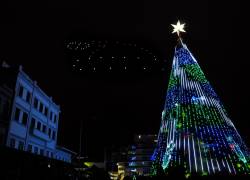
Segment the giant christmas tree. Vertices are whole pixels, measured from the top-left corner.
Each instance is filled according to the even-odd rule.
[[[184,25],[179,22],[174,26],[174,30],[178,35],[179,39],[175,51],[173,60],[164,109],[162,113],[161,125],[158,135],[158,141],[157,146],[152,157],[153,165],[152,170],[152,174],[157,174],[160,169],[167,170],[174,167],[181,167],[185,168],[187,173],[210,174],[222,173],[227,174],[246,174],[250,172],[249,153],[247,148],[229,117],[220,100],[203,73],[198,63],[180,37],[180,32],[184,32]]]

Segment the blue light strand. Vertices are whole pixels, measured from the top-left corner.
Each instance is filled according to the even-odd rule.
[[[194,171],[203,173],[215,173],[222,171],[235,174],[244,171],[249,172],[250,168],[247,168],[247,163],[249,163],[249,153],[243,141],[228,116],[222,103],[210,84],[206,79],[197,62],[184,44],[183,47],[176,50],[173,62],[172,69],[170,76],[171,81],[167,93],[164,109],[164,115],[162,119],[161,126],[158,136],[158,143],[156,148],[152,157],[154,168],[159,167],[160,163],[164,169],[170,166],[174,166],[177,162],[188,168],[190,172]],[[176,147],[172,151],[172,157],[170,158],[166,156],[170,142],[175,142]],[[235,147],[231,152],[226,139],[229,135],[235,140],[230,145]],[[201,79],[194,77],[198,75],[202,76]],[[188,157],[188,161],[182,159]],[[243,163],[243,165],[238,165],[239,163]],[[190,67],[194,69],[186,69]]]

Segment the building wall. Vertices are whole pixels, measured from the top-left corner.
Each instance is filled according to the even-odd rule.
[[[149,176],[150,175],[150,171],[152,164],[151,157],[153,153],[157,140],[157,136],[155,135],[135,135],[134,140],[134,145],[131,146],[128,152],[128,163],[125,169],[125,174],[129,175],[136,174],[140,175]]]
[[[5,145],[6,143],[7,134],[8,130],[9,122],[9,115],[11,112],[11,99],[13,91],[4,84],[0,84],[0,145]]]
[[[66,162],[71,163],[72,157],[72,156],[74,153],[67,149],[57,146],[57,149],[55,158],[59,160],[65,161]]]
[[[13,102],[10,108],[9,119],[8,125],[5,129],[5,135],[7,136],[6,141],[6,146],[26,151],[48,157],[66,161],[67,162],[71,162],[70,158],[71,158],[70,152],[62,150],[57,150],[57,136],[59,119],[60,111],[60,107],[53,102],[52,98],[47,96],[39,87],[36,82],[31,80],[20,68],[18,73],[12,95]],[[1,96],[0,106],[3,106],[2,97],[1,92],[0,94]],[[2,130],[3,131],[0,124],[0,134]]]
[[[127,176],[140,175],[146,176],[150,176],[150,172],[152,165],[151,157],[154,151],[157,141],[157,135],[151,134],[145,134],[143,135],[135,135],[134,138],[133,144],[132,144],[125,148],[112,149],[108,150],[109,152],[106,158],[106,163],[107,167],[106,169],[109,173],[110,174],[110,178],[117,179],[115,178],[122,179]]]

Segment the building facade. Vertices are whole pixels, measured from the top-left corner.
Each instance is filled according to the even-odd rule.
[[[129,176],[147,176],[151,175],[150,172],[151,172],[152,162],[151,158],[157,143],[157,135],[151,134],[137,134],[139,135],[134,135],[134,138],[133,143],[125,147],[119,148],[115,148],[108,150],[109,152],[107,157],[106,158],[106,169],[109,173],[111,179],[118,180],[122,180],[124,177]]]
[[[76,153],[70,150],[60,146],[57,146],[56,149],[56,156],[55,158],[62,161],[69,162],[69,163],[71,162],[73,157],[72,156],[72,155],[76,155]]]
[[[151,157],[154,151],[157,141],[157,136],[152,134],[145,134],[143,135],[135,135],[134,138],[134,143],[128,150],[128,163],[126,168],[125,166],[125,174],[130,175],[130,176],[134,174],[136,175],[149,176],[150,174],[152,163]]]
[[[60,106],[55,103],[51,97],[49,97],[41,90],[36,81],[33,81],[23,72],[21,65],[18,70],[14,71],[9,68],[2,68],[1,75],[1,92],[4,88],[9,87],[9,94],[1,93],[0,107],[5,105],[6,109],[8,104],[10,110],[7,112],[1,108],[1,114],[5,114],[5,119],[1,117],[1,122],[5,122],[5,126],[1,125],[2,137],[3,138],[2,143],[9,147],[21,150],[55,159],[71,162],[71,155],[70,151],[66,151],[65,148],[58,148],[57,143],[59,117],[60,113]],[[7,84],[4,82],[9,78],[3,75],[8,75],[10,70],[13,78],[8,80]]]
[[[0,87],[0,145],[4,145],[6,144],[7,134],[9,126],[9,117],[11,106],[11,99],[13,91],[7,86],[5,85],[1,86]]]

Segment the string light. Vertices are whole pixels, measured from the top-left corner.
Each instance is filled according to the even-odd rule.
[[[229,174],[246,173],[250,173],[249,162],[249,153],[247,148],[229,117],[222,103],[205,76],[197,62],[185,44],[182,43],[180,48],[176,48],[173,60],[172,69],[170,75],[168,87],[164,109],[162,114],[160,130],[159,129],[157,146],[151,158],[153,162],[152,169],[152,175],[157,174],[160,166],[165,170],[178,164],[186,168],[187,173],[197,172],[201,175],[207,175],[220,172],[224,172]],[[169,148],[171,144],[175,144],[170,157]]]

